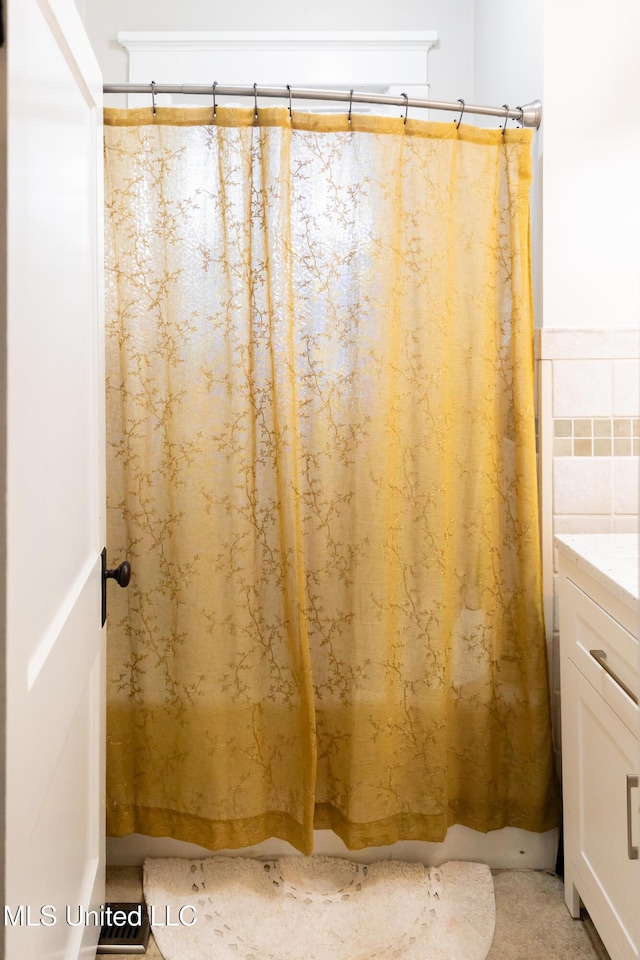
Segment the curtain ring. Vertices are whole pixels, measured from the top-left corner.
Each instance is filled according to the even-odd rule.
[[[408,114],[409,100],[408,95],[405,93],[401,93],[401,96],[405,98],[405,108],[404,125],[406,126]]]
[[[287,83],[286,87],[288,91],[289,101],[289,113],[290,121],[292,118],[292,112],[291,91],[291,86]]]
[[[516,121],[520,124],[521,128],[523,125],[523,110],[522,106],[518,106],[516,109],[520,110],[521,114],[520,118]]]
[[[217,114],[216,95],[216,91],[217,81],[215,81],[212,86],[213,106],[213,117],[215,121]]]
[[[152,105],[152,109],[154,117],[156,115],[155,92],[155,81],[152,80],[151,83]]]
[[[354,90],[352,89],[351,88],[350,93],[349,109],[348,114],[348,121],[350,124],[351,120],[352,106],[352,101]]]
[[[257,85],[255,82],[253,86],[254,92],[254,120],[258,120],[258,115],[257,92]]]
[[[458,120],[456,125],[456,129],[459,129],[463,116],[465,107],[465,100],[463,99],[458,99],[458,101],[462,106],[460,116]],[[456,122],[455,119],[454,122]]]
[[[509,105],[507,104],[502,104],[505,108],[505,120],[504,125],[502,128],[502,135],[504,138],[504,135],[506,128],[508,120]]]

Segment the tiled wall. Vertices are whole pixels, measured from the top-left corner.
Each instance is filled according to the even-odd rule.
[[[550,659],[556,759],[560,763],[560,690],[558,640],[557,568],[553,537],[556,533],[638,532],[640,440],[640,330],[577,331],[545,330],[537,331],[536,354],[537,360],[540,473],[545,610]]]
[[[638,456],[640,452],[640,418],[635,417],[613,418],[559,418],[554,420],[554,442],[553,451],[554,457],[573,456]]]

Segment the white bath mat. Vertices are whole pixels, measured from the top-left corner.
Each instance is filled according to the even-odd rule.
[[[453,861],[436,868],[396,861],[382,861],[365,865],[338,858],[295,856],[266,861],[237,857],[217,857],[202,860],[150,859],[144,864],[144,891],[156,942],[166,960],[484,960],[489,950],[495,927],[495,901],[491,873],[486,865]]]

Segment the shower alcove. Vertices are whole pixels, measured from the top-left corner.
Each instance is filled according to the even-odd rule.
[[[217,78],[221,83],[246,83],[249,79],[265,85],[288,83],[302,87],[358,89],[395,96],[430,97],[428,64],[429,52],[439,41],[435,31],[383,33],[226,33],[120,33],[118,38],[128,57],[128,81],[146,83],[153,77],[159,83],[210,83]],[[493,868],[527,867],[541,870],[555,866],[558,834],[556,829],[539,834],[508,827],[485,834],[458,825],[451,827],[444,842],[401,841],[393,845],[350,851],[331,830],[314,831],[314,850],[316,854],[347,857],[362,862],[391,858],[436,865],[447,860],[483,861]],[[107,840],[107,861],[112,865],[136,865],[148,857],[204,857],[212,851],[170,838],[135,834]],[[239,850],[215,851],[268,858],[296,852],[288,843],[274,838]],[[158,94],[157,106],[185,105],[185,99]],[[149,106],[147,95],[128,95],[128,107]],[[328,105],[307,102],[301,109],[326,110]],[[379,112],[379,108],[354,104],[354,111]],[[343,110],[342,104],[333,104],[334,109]],[[193,103],[202,106],[202,97]]]

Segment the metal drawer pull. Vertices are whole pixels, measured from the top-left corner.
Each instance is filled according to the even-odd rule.
[[[634,692],[620,679],[608,665],[606,662],[606,652],[602,650],[593,649],[589,651],[590,655],[594,658],[603,669],[627,695],[637,706],[638,703],[638,698]]]
[[[631,861],[639,859],[639,851],[638,846],[634,846],[632,842],[632,823],[631,800],[631,790],[638,787],[639,783],[638,776],[631,775],[627,775],[626,780],[627,788],[627,829],[628,851],[628,857]]]

